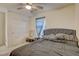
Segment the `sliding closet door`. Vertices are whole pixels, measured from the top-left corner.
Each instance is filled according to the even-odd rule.
[[[0,46],[4,45],[5,43],[5,13],[1,12],[0,13]]]

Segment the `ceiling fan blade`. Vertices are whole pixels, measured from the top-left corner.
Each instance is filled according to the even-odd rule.
[[[36,6],[37,8],[42,9],[44,8],[41,6]]]
[[[34,6],[32,6],[32,10],[38,10],[38,8]]]
[[[43,9],[43,7],[41,6],[32,5],[32,10],[36,10],[35,11]]]
[[[24,9],[22,7],[18,7],[20,8],[16,8],[19,10]]]
[[[16,9],[20,10],[24,8],[25,8],[26,4],[27,3],[19,3],[18,5],[20,6]]]
[[[16,9],[20,10],[26,8],[24,7],[19,7]]]
[[[32,6],[32,3],[26,3],[26,5],[28,5]]]

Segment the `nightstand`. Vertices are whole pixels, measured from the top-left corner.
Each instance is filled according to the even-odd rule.
[[[36,40],[33,38],[26,38],[26,42],[34,42]]]

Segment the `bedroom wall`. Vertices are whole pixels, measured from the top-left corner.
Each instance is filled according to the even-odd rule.
[[[9,54],[13,49],[23,46],[24,45],[29,43],[25,43],[27,42],[25,40],[28,35],[29,26],[28,23],[29,25],[29,20],[28,16],[18,13],[11,11],[3,7],[0,7],[0,13],[1,11],[0,16],[0,45],[1,43],[0,48],[0,55],[9,55]],[[4,44],[4,40],[6,45],[1,45]],[[5,17],[3,14],[1,13],[5,13]],[[5,31],[5,35],[4,33]],[[1,39],[2,37],[2,41]],[[5,19],[5,20],[4,21],[4,19]],[[4,24],[4,22],[5,22],[5,23]],[[4,30],[4,28],[5,28],[5,29]],[[2,42],[3,42],[3,43],[2,44]]]
[[[30,27],[31,25],[30,29],[33,30],[35,35],[32,36],[36,37],[35,26],[35,18],[39,17],[44,16],[47,18],[45,19],[46,25],[45,29],[46,27],[46,29],[51,28],[62,28],[71,29],[75,29],[76,27],[75,26],[75,22],[74,24],[75,20],[75,16],[74,18],[75,14],[75,5],[73,3],[72,5],[66,6],[65,7],[52,10],[46,11],[47,12],[42,12],[38,14],[35,16],[31,17],[30,22]]]
[[[76,4],[75,12],[75,16],[76,24],[76,34],[78,38],[78,46],[79,44],[79,4]]]
[[[28,27],[29,29],[28,24],[28,19],[30,19],[26,16],[13,12],[9,11],[7,14],[7,30],[8,28],[7,32],[8,38],[8,43],[9,47],[12,46],[10,47],[14,46],[27,42],[25,40],[28,35]]]
[[[6,45],[5,44],[5,13],[4,13],[0,11],[0,46]]]

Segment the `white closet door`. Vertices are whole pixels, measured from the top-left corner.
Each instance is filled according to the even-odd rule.
[[[1,46],[5,44],[5,13],[0,12],[0,46]]]

